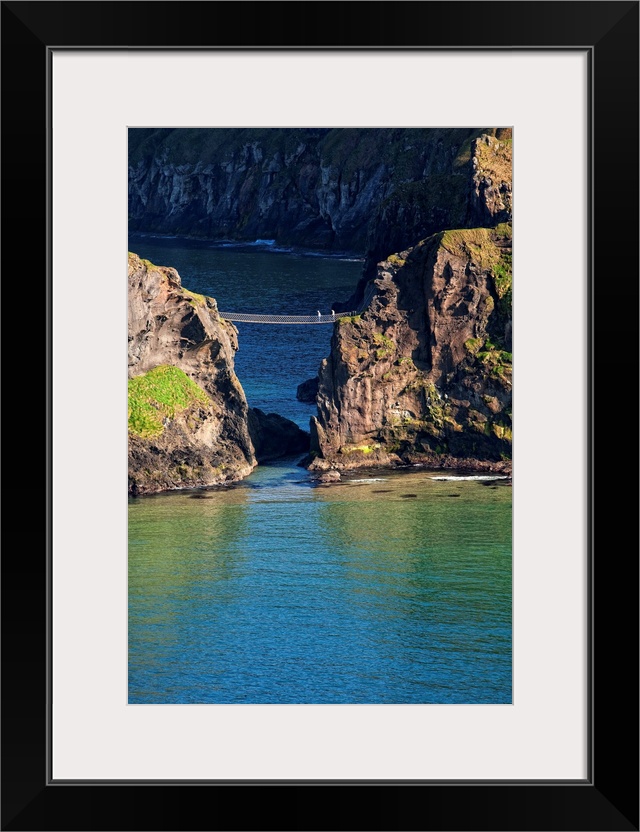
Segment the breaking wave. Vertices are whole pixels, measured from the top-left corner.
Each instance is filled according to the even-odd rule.
[[[510,479],[509,475],[473,475],[455,476],[433,476],[429,479],[440,481],[466,481],[497,480]]]

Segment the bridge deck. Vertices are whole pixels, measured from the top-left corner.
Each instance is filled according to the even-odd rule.
[[[357,312],[346,312],[324,315],[313,315],[309,316],[291,315],[266,315],[250,313],[240,313],[224,312],[220,311],[220,317],[226,320],[234,322],[244,322],[246,323],[296,325],[305,324],[309,325],[318,324],[329,324],[342,317],[352,316],[357,314]]]

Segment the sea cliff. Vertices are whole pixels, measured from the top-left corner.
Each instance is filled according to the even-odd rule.
[[[128,343],[129,385],[129,492],[135,495],[176,488],[212,485],[236,480],[249,474],[257,462],[248,427],[248,405],[242,388],[235,374],[233,360],[237,345],[237,331],[233,325],[220,319],[215,300],[185,290],[175,269],[157,266],[130,253],[128,268],[128,303],[129,325]]]
[[[511,224],[503,223],[494,228],[459,229],[438,233],[380,263],[367,291],[370,299],[361,315],[340,318],[334,328],[330,356],[320,365],[317,416],[312,420],[311,469],[324,470],[379,465],[423,464],[436,467],[459,467],[510,472],[512,428],[511,413],[512,358],[511,271]]]
[[[508,218],[511,196],[511,132],[508,128],[404,129],[274,129],[220,129],[134,129],[129,134],[129,231],[152,232],[215,239],[228,238],[236,240],[274,239],[281,244],[328,250],[347,250],[365,254],[370,268],[391,252],[400,250],[444,228],[494,225]]]

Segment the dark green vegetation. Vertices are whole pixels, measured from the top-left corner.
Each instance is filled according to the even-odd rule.
[[[442,147],[459,146],[463,153],[463,147],[470,148],[472,139],[482,134],[496,135],[495,128],[472,129],[468,128],[382,128],[284,128],[136,128],[129,131],[129,163],[135,164],[161,154],[165,162],[183,164],[191,163],[216,164],[237,154],[245,154],[248,147],[264,159],[279,154],[284,158],[298,155],[301,142],[313,150],[314,154],[323,165],[337,167],[347,178],[356,171],[377,166],[382,158],[392,165],[398,180],[422,177],[425,158],[434,156],[428,151]]]

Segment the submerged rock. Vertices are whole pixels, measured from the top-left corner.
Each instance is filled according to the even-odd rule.
[[[339,482],[341,479],[341,475],[339,471],[335,470],[331,470],[318,474],[315,479],[319,482],[326,483]]]

